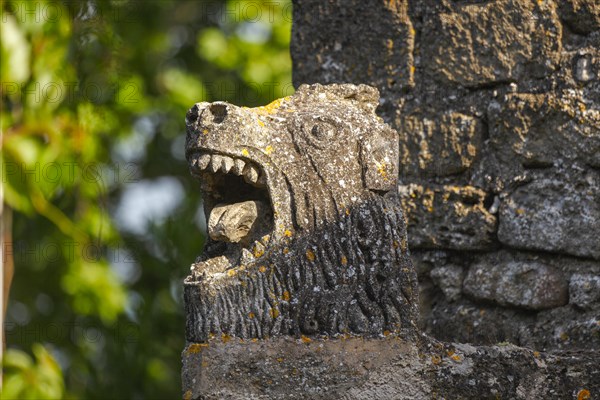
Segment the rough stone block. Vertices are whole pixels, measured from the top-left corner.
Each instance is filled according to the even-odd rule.
[[[600,3],[596,0],[563,0],[558,2],[560,6],[559,11],[561,16],[572,30],[578,33],[587,34],[599,29],[600,29]]]
[[[571,277],[569,285],[569,302],[579,307],[586,309],[590,308],[595,305],[600,305],[600,275],[582,274],[576,274]]]
[[[564,181],[553,178],[546,178],[535,180],[518,188],[508,195],[500,207],[498,238],[502,243],[518,248],[544,250],[600,259],[600,180],[600,176],[591,172],[586,175]]]
[[[366,2],[358,0],[343,1],[339,0],[324,2],[320,0],[294,1],[294,6],[291,51],[294,67],[293,81],[296,87],[303,83],[344,83],[348,82],[367,83],[378,87],[381,92],[396,91],[413,85],[413,52],[415,33],[407,13],[408,4],[407,0],[372,2]]]
[[[554,2],[546,1],[538,1],[501,0],[479,4],[461,3],[437,8],[443,12],[435,12],[427,17],[423,31],[424,60],[428,60],[427,68],[432,76],[445,81],[472,87],[517,80],[527,76],[543,77],[555,68],[559,58],[562,29],[556,13]]]
[[[479,263],[470,268],[464,282],[464,289],[465,293],[477,299],[491,301],[501,305],[519,307],[536,310],[560,306],[567,303],[568,295],[568,289],[567,282],[561,273],[539,262],[518,262],[514,261],[505,263],[493,265],[486,263]]]
[[[446,112],[440,116],[424,117],[417,115],[409,115],[401,118],[400,127],[400,177],[443,176],[454,175],[465,171],[470,167],[477,155],[482,141],[482,124],[477,118],[456,112]]]
[[[496,225],[496,218],[484,208],[485,191],[472,187],[438,186],[426,187],[414,184],[400,186],[399,191],[403,208],[407,222],[409,243],[412,248],[478,249],[485,249],[491,246]]]
[[[218,339],[205,344],[189,343],[183,353],[184,372],[183,379],[183,399],[342,399],[355,400],[430,399],[434,398],[455,399],[476,399],[501,398],[522,400],[535,398],[552,399],[572,399],[587,393],[600,393],[600,371],[597,367],[598,351],[587,351],[574,354],[542,353],[512,345],[477,347],[466,344],[445,344],[425,338],[418,344],[403,341],[392,335],[376,339],[345,337],[329,340],[301,338],[273,338],[256,342]]]
[[[527,94],[519,93],[507,95],[502,102],[492,101],[488,109],[488,114],[490,137],[490,147],[497,161],[497,165],[485,165],[491,170],[497,170],[501,179],[508,180],[528,169],[546,168],[576,161],[593,166],[600,167],[600,111],[589,107],[588,103],[579,91],[571,90],[561,96],[541,94]],[[588,77],[588,72],[579,72],[583,76]]]
[[[437,267],[432,270],[430,274],[433,281],[442,291],[448,300],[451,301],[457,300],[460,296],[462,291],[462,286],[464,275],[463,270],[460,266],[452,265],[446,265],[441,267]]]

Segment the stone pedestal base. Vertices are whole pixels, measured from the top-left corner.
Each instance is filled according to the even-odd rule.
[[[541,398],[548,399],[592,399],[600,395],[600,356],[599,352],[540,353],[510,345],[486,347],[435,342],[425,338],[418,344],[390,335],[381,339],[341,338],[327,340],[303,338],[278,338],[256,341],[242,341],[225,337],[205,344],[188,344],[183,353],[183,383],[184,399],[421,399],[443,398],[490,399],[502,398],[523,399]]]

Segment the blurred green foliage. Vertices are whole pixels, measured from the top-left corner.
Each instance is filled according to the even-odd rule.
[[[291,21],[290,0],[258,1],[177,1],[161,0],[139,1],[1,1],[1,105],[3,201],[14,211],[12,231],[15,272],[6,324],[7,352],[4,357],[3,398],[33,399],[54,398],[126,399],[180,398],[180,354],[184,345],[184,320],[181,291],[182,281],[202,245],[198,185],[188,175],[184,156],[185,112],[196,101],[225,100],[239,105],[258,106],[292,93],[289,48]]]

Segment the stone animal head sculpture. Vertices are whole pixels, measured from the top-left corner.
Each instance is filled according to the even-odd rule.
[[[301,86],[295,94],[259,108],[238,107],[224,102],[198,103],[191,108],[186,117],[187,130],[186,153],[192,175],[200,179],[209,236],[203,253],[192,267],[192,273],[186,280],[187,327],[189,341],[205,341],[212,334],[223,334],[246,338],[261,338],[281,334],[381,333],[412,328],[416,320],[416,276],[408,258],[405,225],[396,196],[398,165],[398,135],[375,114],[379,96],[376,89],[363,85],[321,85]]]

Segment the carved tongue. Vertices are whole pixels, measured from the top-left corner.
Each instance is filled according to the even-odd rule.
[[[212,210],[209,217],[208,226],[208,233],[213,240],[237,243],[241,241],[252,232],[255,225],[261,225],[265,218],[268,211],[268,207],[265,203],[258,201],[246,201],[233,204],[218,204]]]

